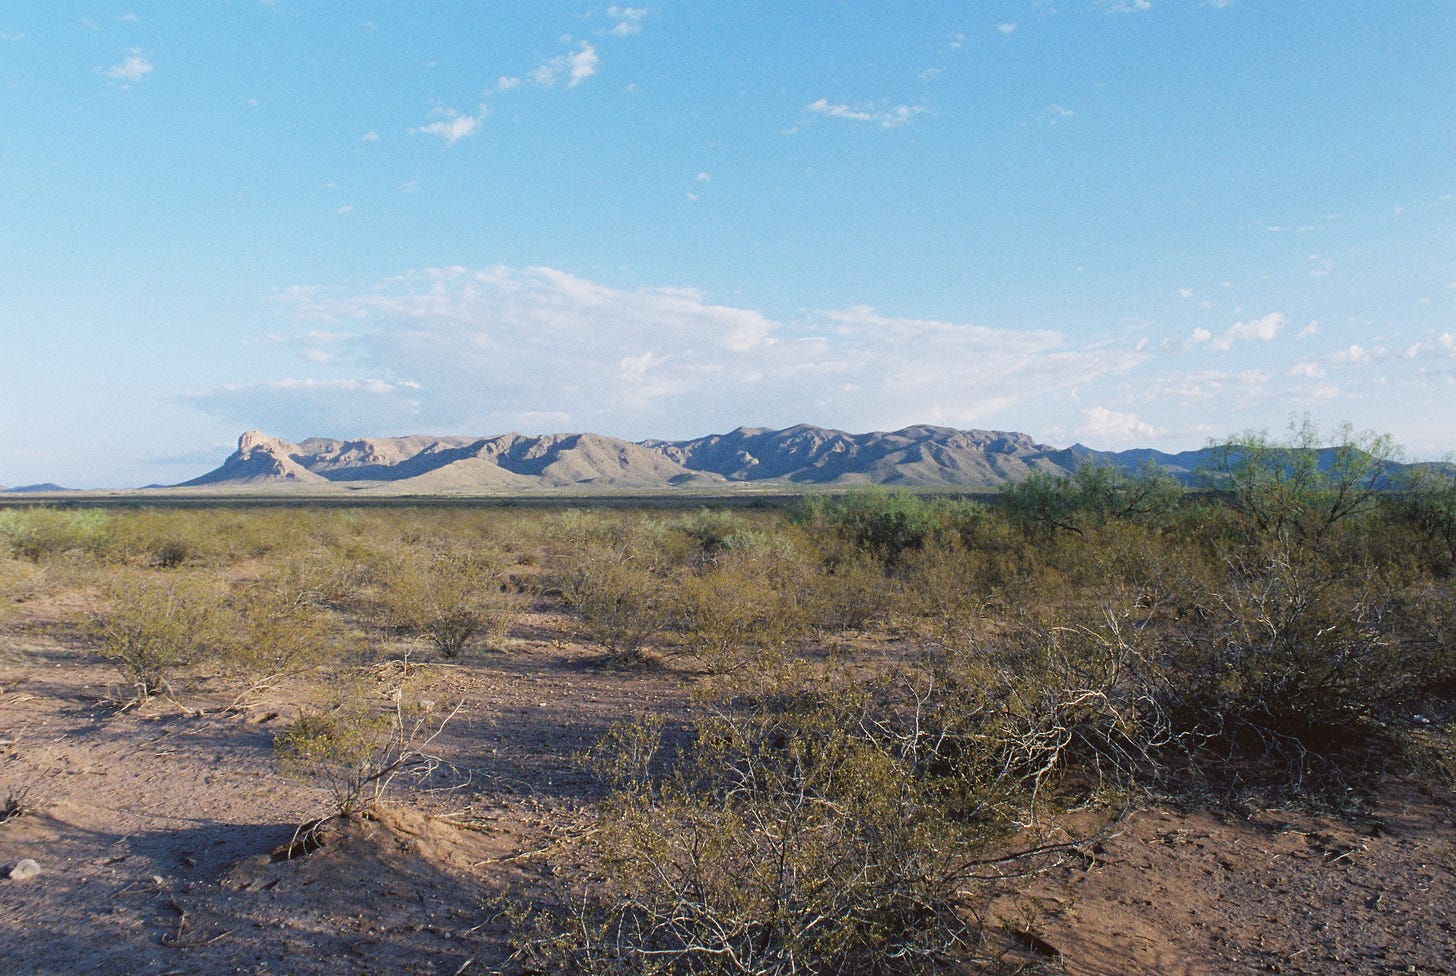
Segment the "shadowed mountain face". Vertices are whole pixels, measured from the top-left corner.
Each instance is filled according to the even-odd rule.
[[[568,487],[616,489],[643,489],[753,482],[837,486],[876,484],[910,487],[989,488],[1022,479],[1033,472],[1064,475],[1091,458],[1131,469],[1150,461],[1183,478],[1197,466],[1205,451],[1171,455],[1155,451],[1097,452],[1080,445],[1062,449],[1041,445],[1023,433],[914,426],[897,431],[857,434],[800,424],[784,430],[741,427],[731,432],[687,440],[630,442],[591,433],[532,436],[510,433],[485,438],[416,436],[346,440],[311,438],[294,445],[252,430],[240,438],[238,450],[217,469],[183,486],[320,485],[331,483],[386,483],[402,491],[522,491]]]

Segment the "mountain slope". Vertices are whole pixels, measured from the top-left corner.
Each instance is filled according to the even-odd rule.
[[[1063,449],[1040,444],[1027,434],[918,425],[895,431],[858,434],[800,424],[783,430],[741,427],[727,433],[680,441],[648,440],[635,443],[589,432],[532,436],[513,433],[484,437],[414,435],[406,437],[341,440],[310,438],[294,445],[253,431],[241,436],[238,450],[217,469],[184,486],[313,485],[348,483],[402,492],[534,491],[575,487],[591,489],[655,489],[751,482],[809,486],[885,485],[911,487],[993,488],[1038,472],[1063,476],[1091,459],[1131,470],[1152,462],[1184,481],[1208,457],[1205,450],[1172,455],[1150,450],[1098,452],[1079,444]]]
[[[218,469],[184,483],[178,487],[195,487],[225,485],[306,484],[326,484],[328,479],[306,468],[293,457],[298,447],[270,437],[257,431],[248,431],[240,437],[237,450]]]

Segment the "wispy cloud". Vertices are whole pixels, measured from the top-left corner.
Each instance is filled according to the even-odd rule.
[[[1151,0],[1098,0],[1098,5],[1105,10],[1116,13],[1130,13],[1144,11],[1151,8]]]
[[[566,76],[566,88],[574,87],[597,72],[600,61],[595,49],[589,42],[582,41],[576,50],[561,54],[545,61],[530,73],[531,80],[544,87],[553,87],[561,76]]]
[[[482,117],[460,113],[452,108],[437,108],[431,113],[441,117],[428,124],[411,129],[411,133],[431,135],[442,139],[447,146],[453,146],[462,140],[476,133],[482,124]]]
[[[1013,22],[1002,22],[997,25],[997,29],[1000,33],[1008,35],[1014,32],[1017,28],[1017,24]]]
[[[1278,312],[1272,312],[1258,319],[1237,322],[1216,338],[1208,329],[1196,328],[1189,342],[1193,345],[1206,345],[1211,349],[1219,351],[1228,351],[1235,343],[1254,340],[1269,341],[1275,338],[1286,322],[1285,316]]]
[[[1135,414],[1115,411],[1101,406],[1097,406],[1083,412],[1082,434],[1088,439],[1099,443],[1120,446],[1137,443],[1145,443],[1161,433],[1159,429],[1143,420]]]
[[[154,66],[140,48],[132,48],[129,54],[120,62],[102,70],[102,74],[112,83],[126,89],[143,79],[154,70]]]
[[[881,108],[872,103],[857,105],[831,103],[822,97],[804,107],[805,111],[829,117],[853,122],[872,123],[884,128],[895,128],[907,124],[917,116],[927,111],[926,107],[921,105],[897,105],[886,108]]]
[[[1369,365],[1374,362],[1376,358],[1382,358],[1386,351],[1382,348],[1378,349],[1369,349],[1359,344],[1352,344],[1328,356],[1328,361],[1334,365],[1357,366]]]
[[[179,399],[208,413],[228,418],[242,426],[255,427],[289,436],[305,436],[316,431],[349,430],[401,430],[400,426],[419,414],[421,403],[416,399],[414,384],[371,377],[360,379],[289,379],[253,384],[230,384],[210,391],[185,394]]]
[[[356,297],[329,298],[310,288],[281,296],[314,331],[344,334],[324,342],[290,340],[321,364],[347,362],[377,384],[366,404],[364,387],[310,384],[304,381],[233,387],[193,398],[198,406],[246,425],[259,416],[281,416],[280,399],[296,411],[286,430],[309,424],[311,432],[378,433],[413,427],[480,433],[530,427],[544,416],[566,429],[594,429],[627,436],[689,436],[747,422],[786,425],[806,420],[867,429],[926,421],[966,427],[1010,421],[1015,407],[1132,368],[1149,358],[1143,353],[1079,342],[1051,330],[1008,330],[962,323],[894,317],[864,306],[809,313],[786,324],[752,309],[715,304],[692,288],[617,289],[551,268],[452,268],[412,272]],[[756,416],[743,415],[747,403],[758,404]]]
[[[1441,335],[1419,341],[1402,349],[1401,354],[1404,358],[1411,359],[1444,358],[1456,358],[1456,335],[1444,331]]]
[[[639,33],[641,29],[641,23],[649,11],[646,7],[616,6],[608,6],[607,13],[608,17],[617,21],[611,32],[615,35],[622,36],[627,36]]]

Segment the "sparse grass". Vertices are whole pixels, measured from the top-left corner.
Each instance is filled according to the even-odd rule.
[[[0,824],[4,824],[16,819],[34,812],[36,808],[32,788],[28,783],[23,785],[6,787],[0,802]]]
[[[219,649],[231,638],[235,619],[226,611],[224,587],[213,577],[168,575],[161,579],[146,571],[119,571],[105,583],[97,608],[90,622],[90,632],[100,645],[101,653],[114,664],[130,695],[122,704],[142,704],[158,693],[175,698],[174,681],[183,671]]]
[[[428,749],[458,710],[441,713],[434,701],[422,698],[403,682],[384,690],[363,681],[346,681],[325,706],[307,711],[275,737],[274,750],[282,774],[327,788],[332,798],[331,816],[346,818],[366,815],[383,800],[391,784],[403,774],[426,777],[442,764]]]
[[[457,658],[477,638],[486,649],[504,650],[510,629],[527,604],[530,596],[512,576],[505,554],[489,550],[444,548],[424,551],[410,550],[401,554],[385,569],[377,600],[381,621],[387,626],[423,636],[443,658]]]
[[[1451,723],[1456,711],[1456,609],[1440,482],[1426,509],[1377,504],[1353,455],[1330,477],[1305,467],[1292,482],[1230,458],[1235,506],[1212,502],[1169,509],[1101,476],[1031,486],[1042,494],[1004,512],[870,492],[795,513],[486,512],[470,510],[124,512],[98,519],[48,511],[0,521],[0,614],[46,579],[95,584],[90,645],[115,664],[131,702],[174,693],[184,679],[221,672],[244,703],[285,681],[331,682],[358,645],[429,641],[443,673],[482,668],[471,650],[498,649],[533,594],[532,638],[575,636],[634,666],[678,648],[694,655],[671,679],[699,690],[679,729],[644,720],[620,728],[594,753],[610,794],[558,862],[558,902],[518,908],[520,954],[539,969],[571,972],[927,972],[964,956],[975,942],[985,876],[1032,868],[1035,857],[994,863],[990,851],[1034,851],[1067,808],[1107,797],[1216,787],[1328,802],[1400,758],[1438,793],[1452,794]],[[276,737],[280,770],[328,791],[333,816],[365,816],[398,777],[436,768],[432,744],[449,717],[398,681],[345,682]],[[0,820],[25,813],[27,793],[10,790]],[[1251,440],[1255,461],[1286,463],[1291,456]]]

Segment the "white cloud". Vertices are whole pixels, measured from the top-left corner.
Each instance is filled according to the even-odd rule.
[[[103,70],[104,76],[113,83],[125,88],[140,81],[154,70],[154,66],[140,48],[132,48],[128,56],[118,63]]]
[[[1082,433],[1087,439],[1118,445],[1143,442],[1159,435],[1161,431],[1132,413],[1117,412],[1101,406],[1097,406],[1083,412]]]
[[[0,42],[11,43],[16,43],[24,39],[26,35],[22,32],[8,31],[0,32]]]
[[[1444,332],[1440,336],[1420,341],[1401,349],[1401,357],[1408,359],[1420,359],[1441,358],[1456,355],[1456,336],[1449,332]]]
[[[1319,326],[1317,321],[1312,320],[1304,327],[1297,334],[1296,338],[1300,340],[1315,336],[1319,333]]]
[[[280,436],[295,438],[323,432],[350,430],[360,432],[386,430],[408,433],[410,420],[419,414],[420,406],[413,384],[370,377],[362,379],[288,379],[258,384],[232,384],[207,392],[184,395],[180,399],[208,413],[227,418],[244,427],[263,429]]]
[[[365,133],[361,137],[361,141],[368,142],[378,142],[381,138],[379,133],[371,130]]]
[[[1178,288],[1178,294],[1181,298],[1188,299],[1194,297],[1194,291],[1190,288]]]
[[[962,33],[956,32],[949,35],[949,46],[951,50],[958,50],[963,46],[966,36]]]
[[[612,33],[619,36],[627,36],[639,33],[641,29],[641,22],[648,12],[647,7],[613,6],[608,7],[607,16],[619,22],[612,28]]]
[[[552,87],[563,73],[567,76],[567,87],[572,88],[596,73],[600,60],[594,48],[590,43],[582,41],[577,50],[558,55],[544,62],[531,73],[531,79],[543,87]]]
[[[1128,13],[1144,11],[1150,9],[1151,5],[1150,0],[1098,0],[1099,6],[1108,11],[1118,13]]]
[[[1284,315],[1274,311],[1258,319],[1238,322],[1229,328],[1220,341],[1224,345],[1214,344],[1220,348],[1228,348],[1233,342],[1250,340],[1270,341],[1276,337],[1286,320]]]
[[[711,179],[711,174],[706,171],[700,171],[696,176],[696,182],[709,182]]]
[[[785,425],[805,421],[862,429],[928,422],[970,427],[1013,422],[1014,409],[1137,366],[1149,358],[1146,353],[1077,342],[1050,330],[1002,330],[971,324],[891,317],[864,306],[811,313],[785,324],[754,310],[714,304],[690,288],[612,288],[552,268],[451,268],[415,271],[354,297],[330,298],[308,288],[282,295],[313,328],[348,334],[330,342],[301,342],[386,383],[361,407],[363,388],[272,384],[227,389],[195,398],[199,406],[244,424],[259,414],[278,414],[273,402],[280,396],[302,412],[287,427],[308,423],[316,433],[382,433],[417,428],[483,434],[531,426],[531,419],[550,415],[561,428],[633,436],[688,436],[750,423]],[[348,408],[366,410],[360,419],[349,419]]]
[[[1331,363],[1342,365],[1369,365],[1373,360],[1372,352],[1357,344],[1353,344],[1348,347],[1333,354],[1328,358]]]
[[[884,128],[894,128],[905,125],[918,115],[927,111],[926,107],[919,105],[898,105],[888,108],[880,109],[873,104],[863,105],[833,104],[822,97],[804,107],[805,111],[847,121],[875,123]]]
[[[496,85],[497,90],[502,91],[511,90],[517,88],[522,84],[522,80],[518,77],[514,76],[502,76],[498,78]]]
[[[573,87],[586,78],[595,74],[599,64],[599,59],[591,45],[583,42],[580,50],[571,54],[569,58],[570,70],[570,79],[567,87]]]
[[[346,204],[339,207],[337,210],[337,215],[346,215],[353,212],[354,206]]]
[[[1002,22],[997,25],[997,30],[1003,34],[1011,34],[1016,30],[1017,24],[1013,22]]]
[[[1214,370],[1175,373],[1150,379],[1144,389],[1144,397],[1150,402],[1173,400],[1183,405],[1192,402],[1222,404],[1232,407],[1246,407],[1264,402],[1268,397],[1267,387],[1274,375],[1268,370],[1249,369],[1240,371]]]
[[[1210,349],[1227,352],[1237,342],[1257,340],[1262,341],[1269,341],[1275,338],[1285,323],[1285,318],[1281,313],[1273,312],[1258,319],[1237,322],[1216,338],[1206,329],[1200,327],[1195,329],[1190,341],[1194,345],[1207,344]]]
[[[1059,104],[1052,104],[1047,107],[1046,114],[1048,120],[1050,124],[1055,125],[1062,121],[1075,117],[1075,112]]]
[[[1327,373],[1326,369],[1317,363],[1310,361],[1302,361],[1289,368],[1288,375],[1295,377],[1313,379],[1319,379],[1325,377]]]
[[[447,146],[453,146],[463,139],[475,134],[479,129],[483,120],[479,117],[461,113],[452,108],[435,110],[433,114],[443,116],[431,123],[411,129],[411,133],[432,135],[441,138]]]

